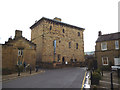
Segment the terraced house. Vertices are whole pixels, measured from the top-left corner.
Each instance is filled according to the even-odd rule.
[[[83,34],[84,28],[82,28],[65,23],[62,22],[60,18],[49,19],[49,18],[42,17],[39,21],[37,21],[30,27],[31,31],[31,41],[35,43],[37,46],[36,51],[37,49],[37,62],[56,62],[63,63],[68,62],[66,63],[77,62],[84,62],[84,43]]]
[[[117,60],[118,62],[120,59],[120,32],[115,33],[107,34],[102,35],[102,33],[100,30],[99,33],[98,38],[96,42],[95,52],[96,60],[97,58],[98,67],[110,65],[108,64],[112,63],[110,64],[115,65],[115,61]]]

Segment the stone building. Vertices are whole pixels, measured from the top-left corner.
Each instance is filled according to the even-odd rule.
[[[102,35],[102,33],[103,32],[99,31],[98,40],[97,38],[95,49],[95,55],[97,60],[98,66],[99,67],[103,66],[107,66],[111,64],[113,65],[116,63],[114,61],[115,59],[120,60],[120,32],[115,33],[107,34]]]
[[[18,30],[15,31],[15,35],[14,39],[10,38],[9,38],[8,42],[5,42],[5,44],[2,44],[2,68],[5,69],[9,69],[13,70],[15,69],[17,64],[19,64],[19,65],[24,63],[29,64],[33,67],[35,67],[36,61],[36,45],[30,41],[26,39],[26,38],[22,36],[22,31]]]
[[[49,63],[56,62],[63,63],[68,62],[66,63],[77,62],[84,62],[84,41],[83,34],[84,28],[82,28],[65,23],[62,22],[60,18],[49,19],[44,17],[43,17],[38,21],[37,21],[30,27],[31,31],[31,41],[35,43],[37,46],[36,50],[37,54],[36,53],[37,61],[40,62],[51,62]]]

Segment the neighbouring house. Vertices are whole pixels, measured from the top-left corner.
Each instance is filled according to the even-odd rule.
[[[102,33],[103,32],[99,31],[98,40],[97,38],[95,49],[95,55],[97,60],[98,66],[98,67],[111,65],[115,65],[115,61],[118,60],[116,61],[120,60],[120,32],[115,33],[107,34],[102,35]]]
[[[16,67],[16,65],[20,65],[27,64],[25,65],[29,64],[33,67],[35,67],[36,63],[36,45],[30,41],[26,39],[26,38],[22,36],[22,31],[18,30],[15,31],[15,36],[12,40],[12,38],[8,38],[10,39],[6,42],[4,43],[6,44],[2,44],[2,66],[3,70],[5,69],[14,70]]]
[[[49,18],[42,17],[39,21],[37,21],[30,27],[31,31],[31,41],[35,43],[37,45],[36,52],[37,62],[46,62],[50,63],[57,62],[64,64],[65,63],[67,64],[73,62],[84,62],[84,40],[83,36],[84,28],[79,27],[65,23],[62,22],[60,18],[49,19]]]

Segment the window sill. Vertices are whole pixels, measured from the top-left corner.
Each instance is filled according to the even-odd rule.
[[[103,64],[103,66],[107,66],[109,64]]]
[[[102,51],[106,51],[108,49],[101,49]]]

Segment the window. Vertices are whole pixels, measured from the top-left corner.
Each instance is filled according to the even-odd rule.
[[[69,42],[69,48],[71,48],[71,42]]]
[[[105,42],[101,43],[101,50],[107,50],[107,44],[108,43]]]
[[[53,41],[53,45],[56,49],[56,40]]]
[[[52,30],[52,26],[50,26],[50,30]]]
[[[78,36],[80,36],[80,32],[78,32]]]
[[[115,49],[119,49],[119,41],[117,39],[115,42]]]
[[[63,33],[65,33],[64,29],[63,28]]]
[[[18,56],[22,56],[23,55],[23,51],[24,50],[20,49],[18,51]]]
[[[60,54],[58,54],[58,62],[60,62]]]
[[[60,43],[61,43],[60,39],[59,42]]]
[[[108,65],[108,57],[102,57],[102,64],[104,65]]]
[[[78,43],[76,43],[76,49],[78,49]]]

